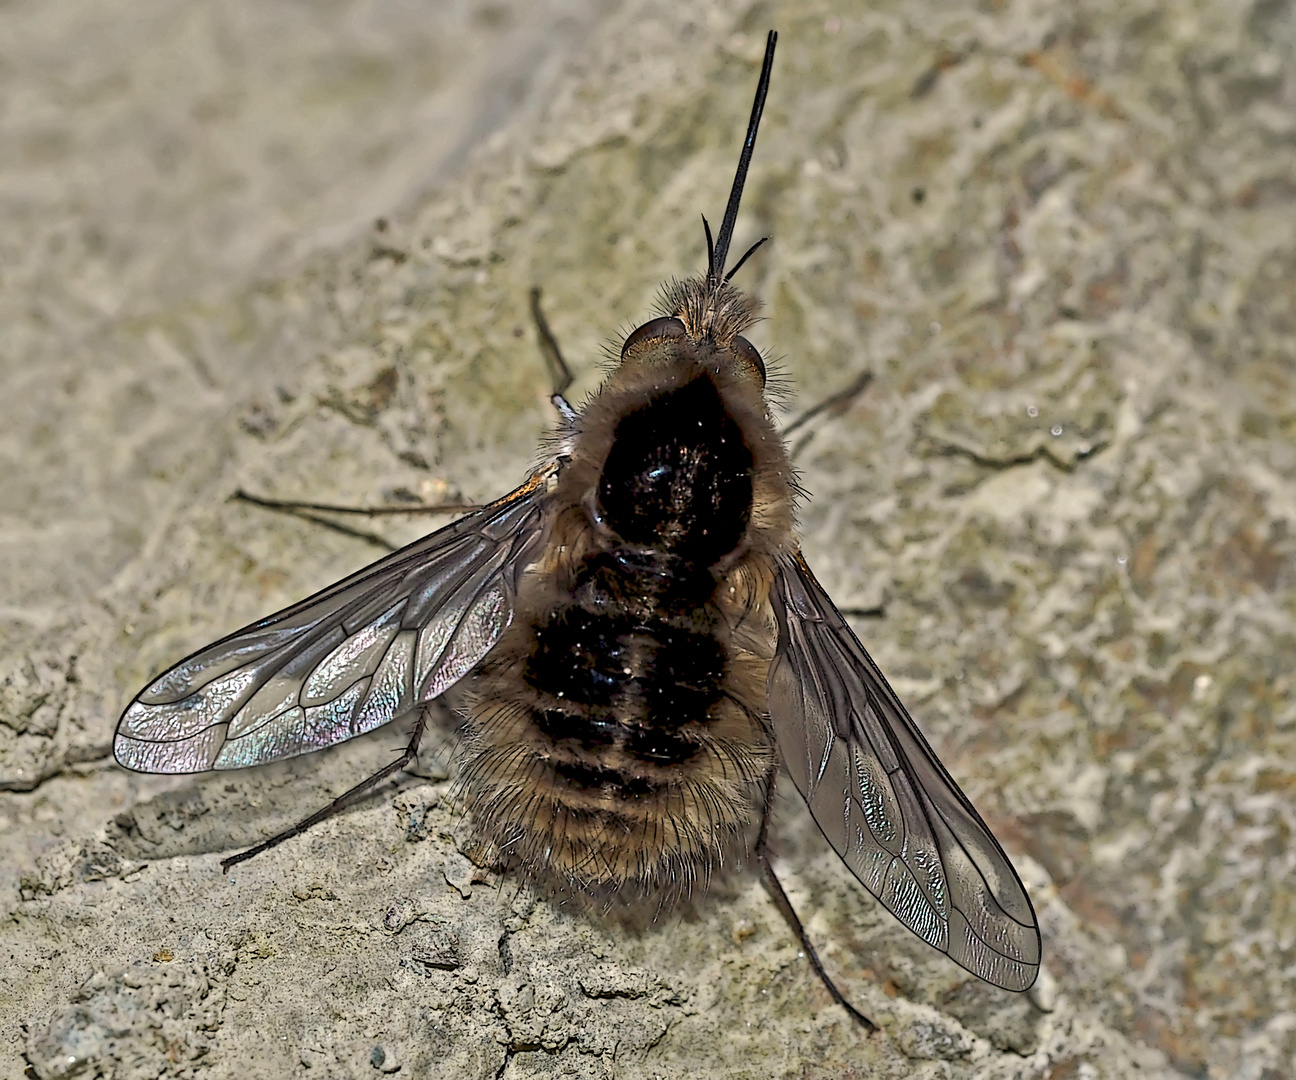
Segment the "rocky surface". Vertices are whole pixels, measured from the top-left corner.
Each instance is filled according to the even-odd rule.
[[[1296,12],[1288,2],[898,2],[452,6],[436,18],[395,5],[108,9],[64,1],[6,7],[0,205],[4,205],[0,521],[4,666],[0,672],[1,1074],[43,1077],[540,1076],[1288,1077],[1296,1050],[1296,738],[1294,518],[1296,511]],[[780,872],[843,989],[883,1030],[868,1037],[828,1000],[754,876],[739,873],[648,927],[569,910],[471,861],[449,784],[454,749],[447,735],[410,775],[315,831],[222,876],[218,858],[303,815],[387,759],[404,734],[389,731],[288,764],[215,777],[141,778],[116,770],[107,752],[119,708],[151,675],[195,646],[326,584],[427,528],[425,520],[314,524],[230,500],[234,492],[348,503],[495,497],[523,477],[550,416],[526,300],[536,283],[584,391],[596,384],[604,344],[648,313],[660,280],[702,267],[701,211],[719,217],[768,26],[783,35],[738,239],[775,238],[741,273],[767,307],[753,340],[783,362],[788,416],[872,371],[868,390],[797,431],[805,553],[842,607],[862,612],[856,627],[1015,859],[1044,925],[1047,975],[1032,995],[1010,996],[976,982],[902,930],[848,878],[791,796],[779,804]]]

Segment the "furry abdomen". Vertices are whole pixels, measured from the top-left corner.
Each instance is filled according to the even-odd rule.
[[[554,496],[554,517],[544,559],[525,577],[514,623],[478,674],[468,715],[462,785],[480,834],[506,859],[582,894],[605,895],[628,886],[638,893],[687,888],[723,863],[728,850],[740,843],[756,794],[774,759],[765,717],[765,689],[773,643],[764,607],[770,563],[760,544],[749,543],[756,493],[766,481],[749,433],[706,373],[688,373],[611,413],[608,428],[592,427]]]
[[[644,617],[591,582],[629,591],[644,585],[638,571],[628,574],[611,559],[590,558],[576,567],[583,603],[553,597],[551,604],[517,629],[482,671],[470,715],[464,785],[480,832],[508,859],[542,875],[553,874],[575,891],[599,895],[628,884],[640,891],[688,885],[720,864],[750,815],[752,785],[764,776],[772,752],[760,712],[768,662],[736,652],[714,631],[722,616],[711,596],[658,596],[691,612]]]

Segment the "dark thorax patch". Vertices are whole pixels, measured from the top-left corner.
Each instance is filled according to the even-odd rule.
[[[598,496],[606,524],[626,544],[655,548],[693,566],[708,567],[735,549],[742,539],[751,513],[753,489],[753,458],[737,422],[731,417],[711,378],[701,375],[682,387],[664,393],[620,419],[599,481]]]

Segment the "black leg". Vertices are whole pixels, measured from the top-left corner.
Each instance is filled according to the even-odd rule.
[[[345,514],[371,516],[406,515],[432,513],[457,513],[474,511],[482,508],[476,504],[448,503],[399,507],[355,507],[331,504],[269,499],[238,489],[231,498],[265,509],[289,514],[340,533],[372,543],[388,551],[397,550],[396,546],[378,534],[333,520],[322,514]]]
[[[864,371],[853,380],[850,384],[808,408],[792,420],[783,428],[782,434],[786,441],[794,432],[822,414],[837,415],[844,413],[854,401],[871,383],[874,375],[869,371]],[[794,457],[806,444],[812,436],[807,436],[799,442],[792,452]]]
[[[777,762],[767,777],[761,824],[756,847],[756,855],[761,868],[766,886],[778,908],[799,941],[803,951],[831,997],[870,1033],[879,1030],[877,1025],[847,1001],[825,970],[797,914],[776,875],[769,856],[768,837],[777,773]]]
[[[397,547],[381,535],[331,519],[322,514],[344,514],[374,516],[472,512],[481,508],[477,504],[450,503],[401,507],[354,507],[329,504],[270,499],[254,495],[239,489],[233,494],[232,499],[273,511],[286,513],[348,536],[366,541],[388,551],[396,551]]]
[[[334,504],[272,499],[254,495],[239,489],[234,493],[233,498],[263,508],[294,513],[303,512],[321,512],[369,516],[414,515],[428,513],[463,513],[475,511],[482,507],[477,504],[451,502],[432,504],[413,504],[406,506],[356,507]]]
[[[563,395],[574,379],[562,355],[556,339],[543,313],[540,302],[542,293],[540,287],[533,287],[530,292],[530,305],[532,317],[535,323],[540,348],[552,380],[553,390],[551,401],[566,421],[570,422],[576,418],[576,413]]]
[[[402,506],[360,507],[292,500],[269,499],[240,490],[234,493],[233,498],[262,508],[287,513],[344,534],[373,543],[390,551],[396,549],[391,543],[377,534],[332,520],[321,514],[361,515],[371,517],[396,515],[469,513],[481,509],[480,505],[456,502]],[[533,287],[530,293],[530,309],[536,328],[540,349],[552,381],[551,401],[564,420],[571,423],[578,415],[563,395],[574,379],[541,307],[541,288]]]
[[[340,513],[372,513],[367,509],[266,499],[237,489],[231,499],[278,512],[282,512],[339,533],[371,543],[389,552],[397,550],[397,546],[378,534],[340,522],[322,515],[321,511]],[[381,507],[376,512],[383,512]]]
[[[412,732],[409,743],[400,757],[337,798],[324,808],[288,829],[249,849],[221,861],[222,870],[227,873],[232,866],[247,860],[289,839],[301,834],[312,826],[338,813],[390,775],[402,769],[414,759],[426,725],[426,710],[421,710]]]

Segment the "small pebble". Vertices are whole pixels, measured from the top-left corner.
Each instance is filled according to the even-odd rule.
[[[396,1073],[401,1066],[396,1048],[390,1044],[381,1044],[373,1047],[370,1056],[370,1063],[377,1070],[384,1073]]]

